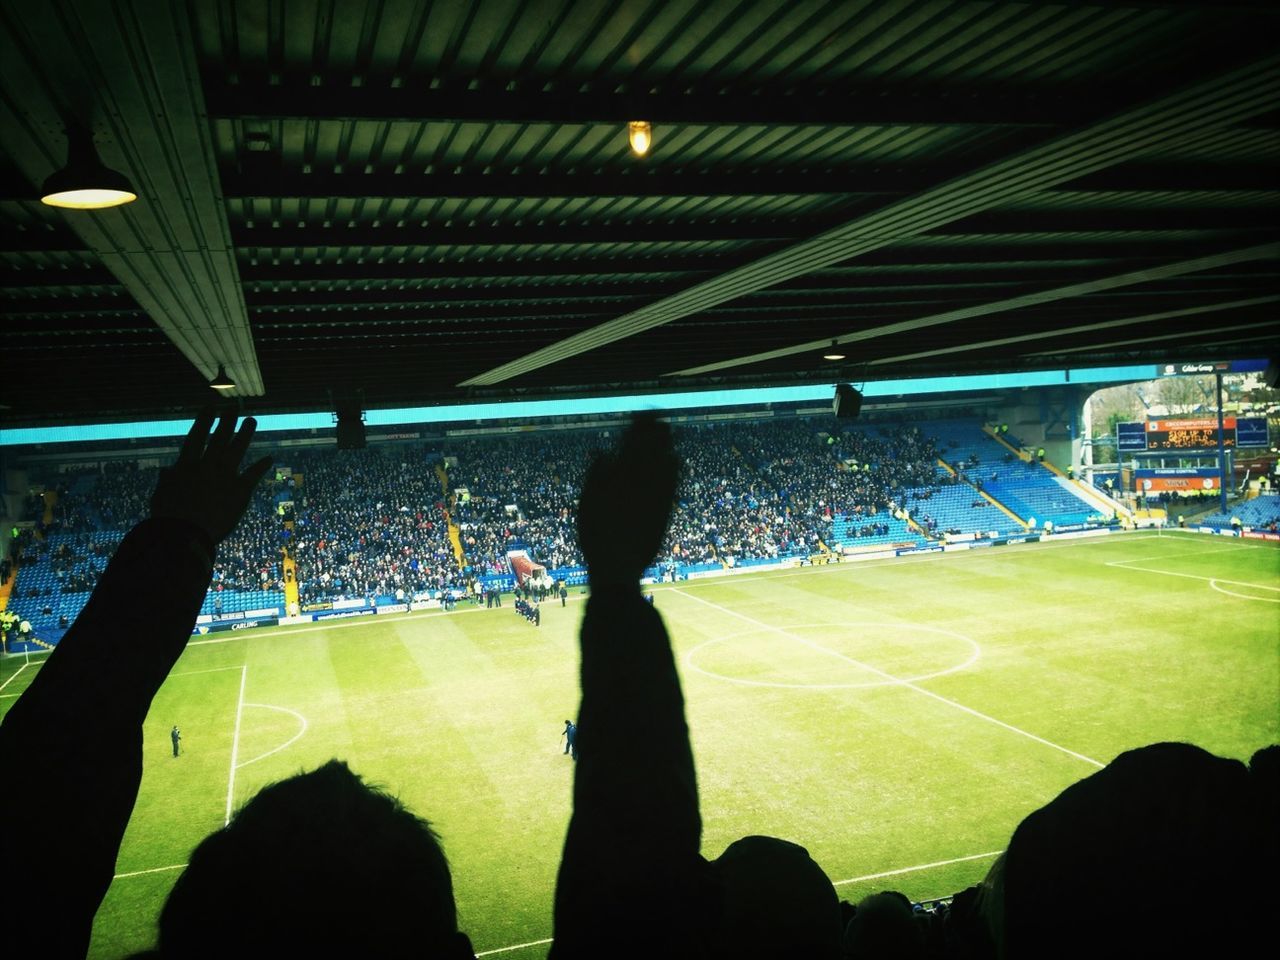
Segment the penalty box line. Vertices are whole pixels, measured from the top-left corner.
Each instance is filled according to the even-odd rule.
[[[29,662],[25,662],[7,679],[0,686],[0,691],[2,691],[20,674],[31,664]]]
[[[1148,559],[1170,559],[1167,557],[1161,558],[1139,558],[1129,561],[1117,561],[1105,564],[1106,566],[1135,571],[1167,576],[1198,580],[1213,583],[1227,584],[1274,592],[1280,592],[1280,587],[1273,586],[1218,577],[1208,577],[1201,575],[1197,575],[1130,565]]]
[[[965,856],[871,874],[833,882],[833,886],[839,886],[887,878],[930,869],[1000,856],[1004,851],[994,851]]]
[[[245,687],[247,676],[247,664],[241,667],[241,675],[235,720],[225,812],[224,826],[230,823],[232,812],[236,771],[238,766],[238,749],[245,694]]]
[[[908,680],[903,680],[875,667],[783,629],[677,589],[670,591],[745,621],[866,670],[870,671],[895,685],[907,688],[946,705],[1063,753],[1099,769],[1103,768],[1105,764],[1068,748],[936,693]]]

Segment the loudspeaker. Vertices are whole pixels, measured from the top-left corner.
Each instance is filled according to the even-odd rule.
[[[852,419],[859,416],[863,398],[861,393],[851,385],[846,383],[836,385],[833,401],[833,414],[838,419]]]
[[[349,450],[364,449],[366,445],[365,425],[363,419],[363,414],[359,407],[340,407],[336,412],[336,444],[338,450]]]

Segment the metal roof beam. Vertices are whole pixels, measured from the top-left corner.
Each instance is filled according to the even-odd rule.
[[[8,291],[27,289],[40,289],[49,287],[118,286],[118,280],[105,267],[90,265],[78,265],[74,267],[53,266],[36,268],[26,265],[18,267],[11,263],[0,263],[0,289]]]
[[[686,376],[699,375],[799,354],[814,352],[835,342],[846,345],[895,334],[916,333],[937,326],[965,321],[1040,305],[1215,269],[1235,264],[1280,258],[1280,243],[1270,243],[1191,260],[1172,263],[1041,291],[890,324],[869,327],[832,337],[672,372],[665,376]]]
[[[1115,231],[1178,233],[1180,240],[1188,230],[1225,230],[1242,231],[1263,230],[1273,235],[1280,222],[1280,207],[1255,203],[1250,205],[1123,206],[1095,207],[1084,209],[1037,209],[1034,199],[1027,201],[1025,209],[988,211],[944,226],[932,232],[930,236],[1005,234],[1104,233]],[[1280,191],[1273,197],[1280,201]]]
[[[745,258],[740,254],[645,257],[618,257],[586,256],[560,259],[516,256],[468,260],[459,258],[417,257],[393,258],[357,256],[318,260],[314,257],[273,259],[241,257],[241,274],[246,284],[366,281],[423,281],[436,280],[462,284],[508,279],[531,279],[585,276],[598,277],[664,274],[683,274],[682,279],[694,279],[718,272],[731,263],[740,263]]]
[[[443,305],[496,302],[586,304],[656,297],[679,288],[674,282],[662,284],[628,282],[611,284],[520,284],[476,287],[449,287],[405,286],[333,290],[323,289],[248,290],[245,297],[252,312],[259,313],[265,309],[288,307],[392,304],[396,305],[415,304],[439,307]]]
[[[690,315],[735,298],[904,241],[1074,179],[1149,155],[1171,139],[1194,145],[1218,134],[1222,129],[1273,109],[1280,95],[1280,57],[1273,56],[1017,154],[860,217],[595,328],[517,358],[461,382],[459,386],[491,386]],[[765,355],[748,355],[710,366],[715,370],[756,362]],[[793,352],[810,350],[808,344],[798,344]],[[705,369],[677,371],[684,376]]]
[[[1124,327],[1161,322],[1184,317],[1211,313],[1215,314],[1255,306],[1280,302],[1280,295],[1267,295],[1257,297],[1206,304],[1111,320],[1032,332],[891,356],[866,361],[870,365],[896,364],[923,359],[992,349],[1011,345],[1073,336]],[[1149,334],[1145,339],[1149,342],[1152,338]],[[1213,330],[1220,329],[1215,322]]]
[[[448,247],[574,244],[624,244],[642,242],[686,243],[712,241],[773,241],[785,243],[810,234],[816,226],[815,220],[746,220],[724,217],[701,222],[624,222],[519,224],[467,224],[320,226],[234,226],[231,232],[236,248],[325,248]]]
[[[437,306],[446,304],[500,302],[581,304],[653,299],[681,289],[678,279],[662,282],[646,281],[551,283],[471,286],[383,286],[336,289],[301,288],[246,290],[246,301],[254,314],[265,308],[383,304]],[[982,282],[960,273],[923,277],[919,274],[898,277],[897,283],[885,283],[875,276],[851,277],[815,275],[752,296],[783,303],[830,302],[833,297],[845,302],[887,293],[942,295],[954,292],[966,294],[1001,286],[1020,286],[1030,281],[1024,276]],[[47,312],[85,308],[85,299],[65,298],[8,301],[25,310],[37,310],[28,303],[40,303]]]
[[[626,122],[646,118],[657,124],[750,124],[842,126],[873,125],[979,125],[1041,128],[1090,120],[1143,93],[1108,83],[1105,97],[1090,96],[1091,91],[1055,92],[1002,85],[965,88],[951,83],[934,89],[906,88],[895,91],[882,83],[838,90],[805,90],[788,94],[696,92],[583,92],[571,89],[485,89],[405,87],[362,80],[358,87],[348,78],[327,77],[318,85],[309,77],[272,78],[242,74],[237,84],[216,76],[205,76],[204,89],[210,116],[223,119],[344,121],[353,120],[440,122],[583,124]]]
[[[94,213],[72,212],[59,215],[83,246],[91,249],[206,380],[224,363],[242,395],[260,395],[263,386],[241,293],[196,64],[197,54],[185,5],[144,0],[67,0],[59,3],[21,4],[21,15],[9,4],[0,17],[0,127],[5,130],[5,150],[28,183],[37,184],[67,160],[65,126],[74,121],[94,131],[104,163],[127,174],[139,192],[140,202]]]
[[[248,157],[220,169],[223,196],[229,199],[322,198],[370,199],[375,198],[553,198],[854,195],[889,196],[912,194],[967,171],[943,166],[861,166],[832,169],[785,168],[744,174],[654,170],[592,173],[419,173],[376,170],[368,173],[293,169],[278,161]],[[1072,193],[1116,192],[1138,194],[1275,191],[1279,182],[1273,168],[1259,164],[1213,165],[1184,163],[1136,163],[1098,172],[1054,187],[1051,192]],[[0,202],[34,201],[39,191],[23,177],[0,171]]]
[[[1280,188],[1280,178],[1273,167],[1256,164],[1217,165],[1180,162],[1172,163],[1142,163],[1125,164],[1078,178],[1053,188],[1053,192],[1074,193],[1108,192],[1125,193],[1177,193],[1274,191]]]
[[[757,196],[845,195],[894,196],[915,192],[959,172],[936,166],[927,168],[865,167],[835,170],[781,170],[751,174],[685,172],[599,173],[400,173],[385,171],[366,173],[301,172],[272,163],[241,162],[239,169],[224,167],[221,177],[227,198],[551,198]]]

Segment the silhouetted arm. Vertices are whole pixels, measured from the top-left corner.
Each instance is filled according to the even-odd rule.
[[[578,720],[578,749],[573,812],[557,884],[553,957],[688,956],[691,952],[699,894],[701,825],[695,775],[680,687],[667,634],[656,611],[642,599],[637,580],[662,543],[674,493],[677,469],[667,428],[652,421],[640,421],[629,430],[617,455],[596,461],[584,484],[579,520],[580,537],[590,570],[592,591],[582,629],[582,698]]]
[[[253,432],[252,420],[234,437],[230,418],[209,438],[210,415],[202,415],[193,428],[177,464],[163,475],[152,503],[153,517],[134,528],[121,543],[83,611],[0,725],[0,768],[5,770],[5,789],[0,792],[0,820],[16,827],[6,833],[6,881],[24,893],[23,910],[8,911],[4,935],[6,953],[15,956],[84,956],[88,946],[93,917],[112,880],[119,846],[135,801],[142,774],[142,726],[154,696],[185,647],[208,585],[215,544],[231,530],[267,465],[263,460],[240,476],[237,468]]]

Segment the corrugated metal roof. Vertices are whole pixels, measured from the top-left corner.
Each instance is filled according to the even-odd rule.
[[[1249,304],[1276,291],[1276,254],[1251,255],[1211,270],[1193,264],[1276,241],[1280,207],[1280,61],[1274,55],[1280,8],[1268,4],[1016,3],[1003,0],[648,0],[604,5],[593,0],[365,0],[189,4],[191,31],[143,31],[85,0],[70,0],[62,18],[39,6],[0,25],[10,62],[0,66],[8,128],[0,139],[0,305],[26,356],[44,343],[57,364],[30,366],[46,379],[18,382],[8,421],[102,411],[104,381],[72,372],[94,349],[110,348],[139,393],[108,392],[107,409],[195,403],[202,378],[169,337],[216,351],[222,333],[141,310],[150,285],[174,285],[172,305],[243,314],[266,392],[251,408],[315,406],[337,370],[373,404],[551,387],[710,381],[665,376],[711,363],[744,382],[835,375],[803,346],[822,337],[854,336],[860,362],[907,357],[900,372],[1041,362],[1052,340],[990,347],[991,331],[1017,323],[1050,334],[1093,314],[1116,321],[1117,334],[1062,335],[1076,363],[1136,353],[1126,320],[1175,301],[1222,306],[1222,316],[1170,324],[1182,349],[1210,349],[1214,322],[1255,323],[1261,350],[1276,344],[1265,310]],[[66,151],[51,108],[74,99],[59,83],[126,49],[137,70],[105,70],[89,108],[105,156],[157,190],[128,212],[87,221],[39,205],[34,188]],[[197,236],[225,271],[199,279],[176,268],[144,279],[128,265],[145,252],[188,250]],[[1180,265],[1163,279],[996,310],[1005,300]],[[653,122],[653,150],[641,160],[627,147],[627,120]],[[148,105],[161,91],[202,108],[156,122]],[[200,197],[178,187],[187,164],[211,175]],[[656,323],[610,343],[619,322],[644,311]],[[83,48],[96,25],[116,53]],[[176,370],[151,377],[159,357]]]

